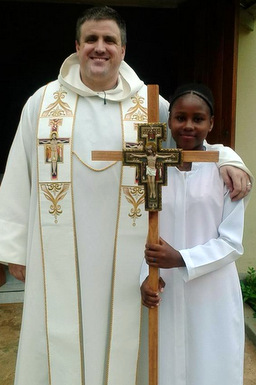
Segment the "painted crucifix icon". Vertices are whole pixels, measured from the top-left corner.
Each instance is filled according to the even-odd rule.
[[[62,119],[50,119],[49,123],[51,130],[49,138],[45,138],[39,139],[39,145],[44,145],[45,151],[44,149],[45,155],[45,163],[49,163],[51,166],[51,180],[58,179],[58,163],[63,163],[63,157],[64,149],[63,145],[69,143],[70,138],[60,138],[58,135],[58,129],[62,123]]]
[[[135,166],[137,170],[137,181],[139,185],[144,186],[145,194],[145,208],[149,213],[148,242],[154,244],[159,243],[158,225],[158,213],[162,208],[162,186],[167,185],[167,168],[170,166],[179,166],[186,162],[217,162],[219,154],[215,151],[184,151],[180,149],[162,149],[162,141],[166,141],[166,124],[158,123],[159,119],[159,94],[157,85],[148,85],[148,123],[143,123],[138,125],[138,140],[137,144],[126,144],[126,148],[122,152],[116,151],[92,151],[92,160],[102,160],[122,161],[124,166]],[[158,307],[149,309],[149,333],[148,337],[149,353],[149,385],[158,385]],[[157,268],[149,266],[149,284],[153,290],[158,291],[158,287],[159,273]]]
[[[139,185],[145,185],[145,209],[149,211],[154,210],[158,211],[162,209],[161,189],[162,185],[167,185],[167,167],[170,166],[179,165],[181,162],[182,151],[177,149],[162,149],[162,141],[166,139],[166,124],[156,123],[144,124],[138,125],[138,142],[140,145],[133,149],[131,145],[123,151],[123,164],[129,166],[133,165],[137,167],[137,181]]]

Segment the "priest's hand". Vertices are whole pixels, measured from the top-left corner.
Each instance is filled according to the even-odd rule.
[[[165,285],[165,283],[161,277],[159,279],[158,292],[155,291],[151,289],[150,284],[149,286],[148,278],[145,279],[141,286],[141,292],[142,304],[147,307],[149,308],[153,308],[157,306],[159,306],[161,299],[159,293],[162,293],[164,289]]]
[[[26,267],[22,265],[14,264],[9,263],[8,265],[10,274],[14,276],[17,279],[23,281],[21,282],[25,282],[26,271]]]
[[[225,184],[230,192],[230,197],[232,201],[237,201],[245,197],[250,191],[252,186],[249,175],[246,172],[239,168],[232,166],[224,166],[220,167],[220,173],[223,179]]]
[[[166,242],[160,237],[159,244],[146,244],[145,254],[145,258],[148,265],[154,267],[167,269],[168,268],[173,268],[185,266],[184,260],[178,250],[175,249]]]

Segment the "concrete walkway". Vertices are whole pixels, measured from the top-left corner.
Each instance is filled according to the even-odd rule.
[[[244,385],[256,385],[256,347],[251,340],[250,341],[248,337],[246,337],[245,351],[244,374]]]
[[[253,311],[249,306],[245,304],[244,306],[245,322],[245,327],[247,338],[246,337],[245,354],[245,362],[244,381],[244,385],[256,385],[256,318],[253,317]]]
[[[13,385],[15,365],[20,328],[22,309],[23,303],[18,303],[14,304],[11,303],[7,304],[0,304],[0,331],[1,329],[0,338],[0,385]],[[246,338],[245,353],[244,385],[256,385],[256,346],[253,341],[256,341],[256,319],[251,317],[253,313],[249,307],[245,306],[245,311],[246,329],[252,338],[252,340],[247,336]]]
[[[17,350],[20,328],[23,303],[23,294],[24,286],[21,282],[16,280],[7,273],[7,283],[0,288],[0,370],[0,385],[13,385],[15,365]],[[246,338],[245,349],[244,376],[244,385],[256,385],[256,318],[253,317],[253,312],[249,305],[244,304]]]

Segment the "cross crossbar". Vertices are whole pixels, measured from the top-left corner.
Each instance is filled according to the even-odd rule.
[[[145,185],[145,209],[148,211],[159,211],[162,209],[161,188],[163,185],[167,185],[167,167],[172,166],[180,166],[184,162],[218,162],[218,152],[214,151],[184,151],[177,149],[162,149],[160,140],[166,134],[161,132],[166,130],[166,126],[159,123],[155,124],[138,124],[138,142],[143,144],[130,146],[122,151],[92,151],[92,160],[97,161],[122,161],[123,165],[134,166],[137,168],[137,181],[139,185]],[[154,140],[148,139],[148,131],[155,132],[160,132],[159,142],[154,136]]]
[[[217,162],[219,158],[219,153],[216,151],[182,151],[182,158],[183,162]],[[95,161],[123,161],[124,158],[123,151],[92,151],[92,160]]]

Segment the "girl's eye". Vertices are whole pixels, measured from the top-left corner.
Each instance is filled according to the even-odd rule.
[[[179,122],[180,122],[184,121],[184,117],[182,116],[176,116],[176,120]]]
[[[194,120],[196,123],[201,123],[203,120],[203,118],[201,117],[195,117]]]

